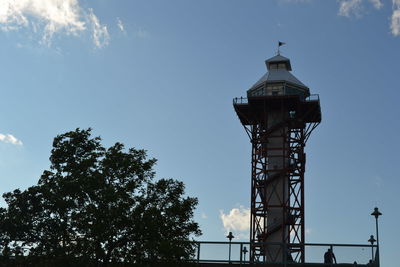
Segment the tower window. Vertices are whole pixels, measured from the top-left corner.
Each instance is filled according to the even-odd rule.
[[[283,63],[279,63],[278,65],[278,69],[286,69],[286,65]]]
[[[264,88],[262,87],[260,87],[256,89],[250,94],[253,96],[260,96],[264,95]]]
[[[276,96],[277,95],[282,95],[283,93],[283,87],[280,83],[279,85],[275,84],[273,85],[268,85],[267,90],[267,94],[270,95]]]
[[[270,64],[270,69],[277,69],[278,68],[278,64]]]

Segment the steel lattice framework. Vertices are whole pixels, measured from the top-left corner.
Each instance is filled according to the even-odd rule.
[[[304,99],[298,96],[265,96],[246,99],[234,99],[234,107],[250,139],[252,146],[251,197],[250,254],[250,260],[254,262],[282,262],[284,258],[297,262],[304,262],[305,258],[304,247],[305,236],[304,213],[304,177],[306,157],[304,151],[305,145],[312,131],[317,127],[321,120],[319,97],[314,100]]]

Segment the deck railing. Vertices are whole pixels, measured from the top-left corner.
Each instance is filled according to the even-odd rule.
[[[291,254],[289,249],[286,244],[277,242],[265,242],[261,243],[239,242],[215,241],[186,241],[194,244],[195,250],[190,262],[197,264],[208,263],[234,264],[239,265],[258,264],[256,263],[269,264],[275,266],[290,267],[297,266],[301,267],[303,263],[296,257],[295,253]],[[339,244],[317,243],[304,243],[305,255],[305,263],[312,265],[330,267],[341,266],[362,267],[360,266],[379,267],[374,262],[375,254],[377,249],[377,245],[363,244]],[[253,261],[250,258],[250,251],[252,245],[259,248],[263,247],[279,251],[280,258],[276,258],[272,261],[262,256],[258,259]],[[15,244],[16,245],[8,256],[2,255],[0,259],[17,260],[29,256],[32,246],[28,246],[24,247],[20,241]],[[324,264],[324,254],[329,248],[334,254],[336,259],[336,263],[332,263]],[[21,247],[17,245],[21,243]],[[268,254],[268,250],[264,250]]]
[[[236,97],[238,98],[234,98],[233,101],[234,106],[236,104],[240,104],[238,105],[243,104],[248,104],[248,99],[243,97]]]
[[[289,250],[284,248],[286,244],[274,242],[258,243],[257,246],[274,246],[281,249],[281,254],[286,256],[273,261],[267,261],[266,257],[262,257],[257,261],[252,262],[249,257],[249,252],[251,244],[250,242],[231,242],[196,241],[197,248],[193,261],[199,263],[227,263],[243,265],[254,263],[267,263],[285,266],[291,265],[289,266],[301,265],[298,259],[289,260]],[[324,255],[327,250],[331,249],[335,256],[336,262],[325,264],[323,265],[328,267],[346,264],[353,266],[364,266],[373,264],[376,249],[377,245],[363,244],[344,244],[312,243],[304,243],[305,253],[305,262],[311,264],[324,264]]]
[[[237,97],[233,99],[233,104],[235,105],[248,104],[248,98],[244,97]],[[305,102],[314,101],[320,101],[319,94],[311,94],[311,95],[305,98],[304,100]]]

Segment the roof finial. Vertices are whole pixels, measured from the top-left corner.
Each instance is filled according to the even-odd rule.
[[[279,41],[278,40],[278,44],[277,55],[280,55],[280,46],[287,44],[286,43]]]

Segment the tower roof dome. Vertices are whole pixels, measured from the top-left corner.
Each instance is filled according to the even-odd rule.
[[[292,70],[290,60],[287,58],[279,54],[266,60],[265,62],[268,72],[262,76],[250,89],[251,90],[258,87],[263,84],[274,83],[284,82],[285,83],[291,84],[297,87],[309,90],[307,89],[309,88],[305,85],[293,75],[289,72]]]

